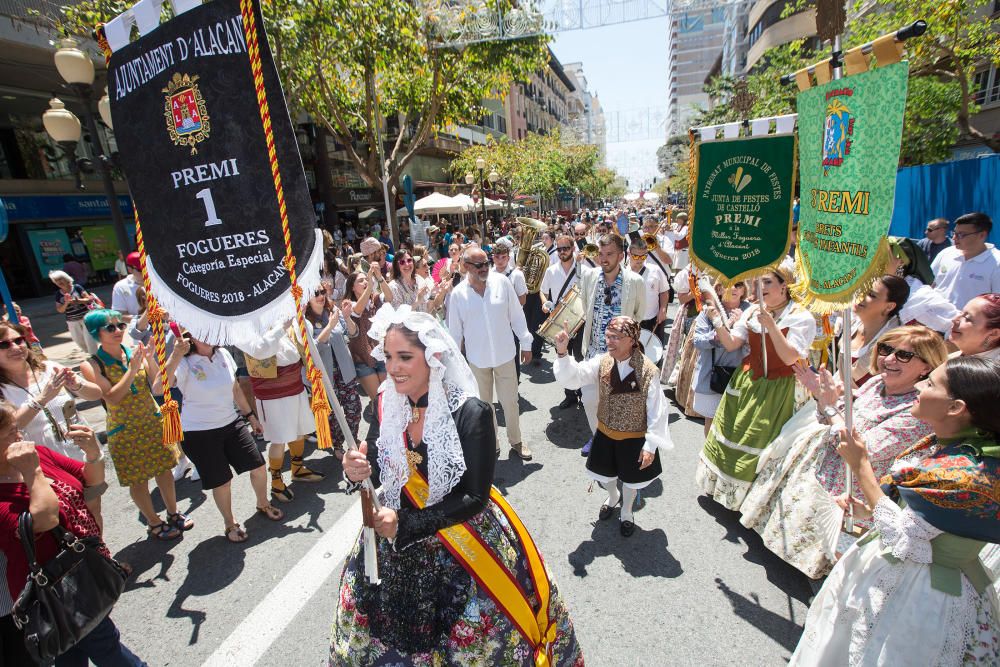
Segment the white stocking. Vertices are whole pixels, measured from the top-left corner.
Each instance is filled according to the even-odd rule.
[[[620,496],[617,484],[617,478],[616,478],[602,484],[609,494],[605,503],[609,507],[615,507],[618,503]]]
[[[622,496],[623,494],[623,501],[621,513],[621,517],[622,521],[633,521],[633,513],[632,508],[637,495],[638,490],[623,485]]]

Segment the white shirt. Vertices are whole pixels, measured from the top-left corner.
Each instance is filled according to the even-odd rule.
[[[952,321],[961,312],[939,292],[930,286],[926,285],[914,276],[909,276],[905,279],[910,288],[910,295],[900,310],[899,317],[903,324],[915,321],[943,334],[948,334],[952,327]]]
[[[301,359],[297,346],[289,337],[283,322],[279,322],[261,337],[250,342],[241,344],[237,347],[256,359],[266,359],[272,356],[276,356],[276,361],[279,366],[287,366],[293,364]],[[292,327],[298,339],[297,328]]]
[[[175,384],[184,396],[181,412],[181,424],[184,431],[201,431],[223,427],[235,421],[238,416],[234,401],[233,389],[235,381],[236,365],[228,350],[220,347],[209,357],[193,353],[183,358],[175,371]]]
[[[111,308],[121,313],[137,317],[139,313],[139,305],[136,293],[140,286],[130,275],[115,283],[113,288]]]
[[[935,288],[958,309],[963,309],[971,299],[982,294],[1000,292],[1000,251],[988,243],[985,251],[967,261],[963,254],[953,246],[942,250],[931,265],[935,275]]]
[[[454,288],[450,296],[448,314],[448,328],[453,338],[460,347],[464,341],[466,356],[470,364],[479,368],[495,368],[512,360],[515,354],[514,337],[511,332],[515,332],[523,350],[530,350],[532,338],[527,326],[523,310],[511,282],[492,270],[487,276],[484,294],[480,297],[467,278]]]
[[[788,329],[785,337],[790,346],[795,349],[801,358],[807,358],[807,354],[816,335],[816,321],[813,315],[796,304],[789,302],[776,323],[779,330]],[[758,307],[754,306],[747,309],[733,327],[731,333],[732,337],[745,342],[749,340],[749,331],[760,333],[761,327],[757,317]]]
[[[652,453],[658,448],[663,452],[669,451],[674,448],[668,425],[669,411],[661,389],[659,378],[654,376],[647,389],[646,404],[647,420],[645,438],[644,451]],[[588,385],[596,385],[599,380],[599,368],[604,354],[581,362],[576,362],[571,355],[556,358],[553,369],[556,380],[567,389],[576,390]],[[619,377],[624,379],[634,372],[628,360],[617,362]]]
[[[659,295],[668,292],[670,288],[670,283],[663,271],[652,261],[647,259],[640,271],[643,278],[646,290],[645,309],[642,320],[646,320],[656,317],[660,307],[660,302]]]
[[[24,440],[45,446],[58,453],[80,462],[85,461],[85,454],[74,442],[58,438],[45,414],[38,411],[33,418],[24,426],[20,428]],[[3,383],[0,389],[5,397],[15,408],[19,408],[25,404],[30,396],[37,399],[55,372],[61,370],[62,366],[46,361],[42,372],[29,373],[30,381],[26,389],[11,383]],[[73,402],[74,398],[64,386],[45,406],[60,429],[65,433],[68,427],[63,409],[66,404]],[[82,415],[78,415],[79,423],[87,424]]]
[[[510,281],[514,288],[516,295],[519,297],[525,296],[528,292],[526,281],[522,270],[514,266],[512,261],[509,260],[506,269],[501,272],[495,267],[491,268],[491,272],[505,277]]]
[[[540,293],[544,301],[551,309],[558,300],[560,296],[560,290],[564,296],[579,279],[579,271],[576,266],[575,262],[571,263],[569,269],[564,269],[561,261],[550,265],[544,274],[540,286]],[[571,272],[572,278],[563,291],[563,286]]]

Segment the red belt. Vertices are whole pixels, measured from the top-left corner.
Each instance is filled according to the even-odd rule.
[[[300,360],[287,366],[278,366],[277,378],[250,378],[255,397],[261,400],[270,400],[299,395],[305,388],[302,381],[301,374],[302,364]]]

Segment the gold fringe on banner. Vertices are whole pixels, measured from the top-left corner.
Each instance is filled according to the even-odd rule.
[[[865,72],[869,67],[869,57],[863,53],[861,47],[857,47],[846,52],[844,59],[846,72],[848,76]]]
[[[859,279],[853,282],[853,287],[835,293],[819,295],[812,293],[809,288],[811,272],[804,262],[804,254],[796,252],[796,271],[799,280],[790,290],[792,298],[813,313],[824,315],[834,314],[852,306],[871,290],[876,280],[884,274],[890,254],[887,237],[882,237],[871,263]]]

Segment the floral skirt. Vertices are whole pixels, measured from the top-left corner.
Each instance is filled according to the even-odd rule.
[[[345,383],[339,369],[333,368],[331,374],[335,395],[343,410],[348,426],[355,441],[357,441],[359,427],[362,417],[362,410],[357,381],[353,380],[349,383]],[[330,420],[332,443],[334,447],[343,446],[346,439],[341,429],[339,421],[331,412]]]
[[[503,611],[444,547],[435,535],[396,553],[385,539],[378,539],[379,586],[370,585],[365,578],[363,541],[359,538],[342,574],[338,606],[331,633],[330,665],[534,665],[534,651]],[[469,522],[504,566],[514,574],[534,607],[538,605],[524,554],[514,530],[493,502]],[[558,629],[551,649],[552,665],[581,666],[585,663],[567,609],[550,576],[549,616]]]

